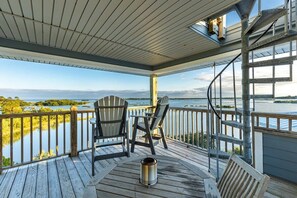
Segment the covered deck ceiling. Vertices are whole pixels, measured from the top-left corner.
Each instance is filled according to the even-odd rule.
[[[194,31],[190,28],[195,22],[222,15],[238,6],[242,8],[251,7],[254,1],[242,0],[226,0],[222,1],[208,0],[186,0],[182,1],[176,0],[77,0],[2,0],[0,6],[0,57],[4,58],[76,67],[111,71],[149,76],[153,74],[164,75],[211,66],[214,61],[218,65],[227,63],[240,52],[241,44],[240,34],[241,30],[240,24],[227,28],[227,38],[220,43],[215,42],[205,36]],[[257,57],[269,56],[271,49],[253,54]],[[287,47],[280,48],[280,52],[285,52]]]
[[[223,47],[219,44],[214,42],[190,29],[193,24],[228,9],[240,1],[238,0],[211,1],[207,0],[192,1],[188,0],[183,1],[173,0],[168,1],[160,0],[123,0],[119,1],[105,0],[24,0],[20,1],[14,0],[2,0],[0,6],[0,56],[4,58],[61,65],[87,68],[146,75],[156,74],[163,75],[195,67],[224,58],[232,56],[238,47]]]

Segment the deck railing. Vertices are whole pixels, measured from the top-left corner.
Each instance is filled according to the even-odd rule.
[[[287,114],[265,113],[258,112],[254,112],[251,114],[252,120],[252,124],[253,152],[253,156],[255,156],[255,132],[260,132],[265,134],[269,134],[275,136],[282,137],[293,138],[297,139],[297,115]]]
[[[176,140],[186,143],[189,145],[196,146],[204,149],[208,149],[207,140],[208,135],[208,130],[207,119],[209,119],[208,114],[208,110],[200,108],[178,108],[174,107],[169,109],[168,115],[166,117],[164,125],[165,133],[167,137]],[[242,146],[232,143],[228,143],[225,141],[220,141],[220,148],[226,152],[235,152],[242,153]],[[237,138],[242,139],[242,130],[233,127],[225,126],[222,129],[222,133]],[[235,120],[235,111],[224,110],[221,112],[219,112],[222,117],[229,120]],[[211,123],[211,128],[218,124],[218,119],[213,114],[210,121]],[[237,119],[241,119],[241,115],[237,115]],[[209,131],[214,131],[213,129]]]
[[[64,155],[76,156],[79,151],[87,150],[91,148],[91,137],[92,127],[89,123],[89,120],[94,117],[94,110],[78,110],[72,107],[70,111],[48,112],[13,114],[8,114],[0,115],[0,172],[5,169],[47,159],[53,157],[58,157]],[[135,115],[144,113],[149,111],[153,108],[150,106],[143,106],[139,107],[128,107],[128,115]],[[129,118],[128,128],[131,128],[134,120]]]
[[[297,115],[283,114],[269,113],[265,113],[255,112],[251,114],[252,118],[252,122],[253,130],[261,131],[265,133],[280,134],[287,135],[291,134],[293,135],[297,135]]]
[[[91,146],[91,135],[92,129],[89,121],[94,115],[94,110],[78,110],[74,107],[70,111],[31,113],[0,115],[0,171],[9,168],[42,160],[63,155],[68,155],[76,156],[79,151],[88,150]],[[175,108],[170,108],[164,121],[163,127],[166,137],[172,139],[183,142],[191,146],[199,147],[203,149],[207,149],[208,145],[207,141],[208,133],[207,127],[208,109],[188,108]],[[252,113],[252,125],[253,129],[262,130],[272,133],[292,134],[295,135],[293,131],[297,131],[297,116],[284,114],[258,113]],[[227,152],[235,152],[242,153],[242,147],[238,145],[221,141],[219,147]],[[143,106],[139,107],[128,107],[128,115],[140,115],[152,110],[152,106]],[[221,131],[226,134],[242,139],[242,131],[236,128],[224,126]],[[229,120],[235,120],[235,114],[233,111],[223,110],[220,115]],[[131,138],[132,127],[134,120],[131,116],[127,125]],[[213,128],[218,122],[213,115],[210,121]],[[237,120],[241,117],[237,115]],[[6,155],[6,159],[1,157]]]
[[[2,170],[2,164],[7,165],[7,167],[17,166],[17,165],[29,163],[35,160],[41,160],[49,156],[60,156],[68,153],[66,146],[66,124],[70,119],[70,111],[65,111],[61,112],[28,113],[18,114],[10,114],[0,115],[0,165]],[[8,151],[9,148],[9,158],[2,158],[3,154],[3,149],[5,146]],[[18,163],[14,163],[16,158]],[[45,154],[44,150],[48,150]],[[37,145],[36,142],[40,142]]]

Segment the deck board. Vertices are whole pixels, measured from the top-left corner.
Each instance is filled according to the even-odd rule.
[[[77,187],[75,186],[73,187],[70,180],[66,166],[63,159],[60,159],[56,160],[56,163],[59,176],[61,188],[63,197],[71,197],[69,198],[75,197],[74,189],[73,188]]]
[[[24,166],[20,168],[19,168],[17,172],[16,176],[10,191],[9,197],[13,197],[11,198],[17,197],[21,197],[22,195],[22,193],[25,182],[28,169],[28,166]]]
[[[17,168],[13,168],[15,169],[8,170],[0,186],[0,196],[1,198],[4,197],[8,197],[9,194],[12,186],[13,186],[13,183],[17,172]]]
[[[66,156],[35,163],[28,165],[6,170],[0,176],[0,197],[63,197],[82,197],[83,192],[85,187],[91,179],[91,151],[86,151],[84,152],[80,152],[79,157],[73,157],[71,158]],[[188,163],[199,167],[202,171],[207,172],[208,168],[208,164],[207,151],[196,148],[196,147],[175,141],[168,140],[168,150],[164,149],[162,144],[159,144],[156,148],[156,154],[161,155],[178,158]],[[268,187],[268,192],[265,193],[265,197],[296,197],[297,191],[297,185],[272,177]],[[95,168],[96,174],[108,166],[123,160],[127,159],[127,157],[120,157],[120,158],[98,161],[95,162]],[[120,174],[125,177],[128,178],[138,177],[138,171],[129,170],[129,166],[133,164],[126,163],[128,164],[122,168],[128,172],[126,173],[115,172],[115,176],[120,176]],[[134,153],[131,153],[131,159],[142,155],[150,154],[150,149],[136,145]],[[114,146],[98,149],[97,154],[105,154],[114,152],[118,152],[122,150],[121,146]],[[123,197],[123,195],[117,194],[122,192],[129,197],[129,190],[122,188],[121,192],[114,193],[114,197]],[[139,194],[138,197],[148,197],[153,196],[148,194]],[[225,168],[225,161],[220,161],[220,167]],[[107,195],[108,187],[106,192],[100,191],[102,196]],[[107,187],[110,182],[107,179],[104,187]],[[212,165],[215,166],[215,161],[212,159]],[[166,185],[166,179],[161,183]],[[174,175],[169,176],[173,180]],[[175,187],[174,182],[170,186]],[[180,167],[181,172],[185,169]]]
[[[43,162],[38,163],[38,167],[37,180],[36,192],[35,196],[37,197],[41,197],[41,198],[45,197],[49,197],[48,190],[48,179],[47,162],[45,161],[41,161]]]
[[[23,191],[23,197],[26,198],[34,197],[35,196],[37,177],[37,172],[38,166],[35,162],[34,164],[29,165],[25,184]]]
[[[5,178],[6,172],[2,172],[4,173],[0,174],[0,185],[1,185],[4,178]]]
[[[91,177],[90,176],[80,160],[80,158],[78,157],[72,157],[72,160],[74,164],[76,169],[77,169],[78,174],[80,177],[85,187],[87,185]]]
[[[59,178],[57,170],[56,161],[57,160],[51,160],[49,161],[48,162],[48,177],[49,193],[49,197],[58,197],[56,198],[62,197],[61,193],[61,189],[59,183]]]
[[[65,157],[64,159],[67,170],[70,177],[70,180],[72,184],[76,197],[82,197],[84,189],[84,185],[75,166],[73,163],[73,162],[69,157]]]
[[[82,153],[79,155],[80,161],[81,159],[82,164],[87,172],[88,172],[88,173],[91,178],[92,172],[92,168],[91,163],[87,158],[84,153]],[[95,169],[95,173],[97,171],[99,171]]]

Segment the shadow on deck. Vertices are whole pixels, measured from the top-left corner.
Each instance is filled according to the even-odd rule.
[[[66,156],[22,166],[4,171],[2,175],[0,175],[0,197],[78,197],[82,197],[85,186],[87,185],[91,177],[91,151],[80,152],[79,157],[71,157]],[[157,155],[164,155],[179,158],[198,167],[202,170],[207,173],[208,167],[208,160],[206,151],[193,147],[187,147],[186,144],[170,140],[169,139],[168,144],[169,149],[165,150],[162,146],[156,146],[156,151]],[[265,197],[296,197],[297,193],[297,185],[275,178],[271,178],[268,190],[265,195]],[[95,162],[95,170],[97,173],[111,164],[116,163],[127,158],[122,156],[121,158],[117,158],[99,161]],[[131,153],[131,158],[143,155],[150,154],[150,150],[144,147],[136,146],[135,153]],[[122,149],[118,146],[111,147],[106,147],[97,151],[104,153],[111,153],[115,150]],[[221,162],[221,167],[225,167],[225,162]],[[211,164],[215,164],[214,160]]]

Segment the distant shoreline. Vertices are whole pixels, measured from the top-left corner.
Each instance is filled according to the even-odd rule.
[[[274,101],[274,103],[290,103],[294,104],[297,103],[297,100],[286,100],[284,101]]]
[[[200,98],[181,98],[169,97],[170,100],[203,100],[207,99],[206,97]],[[294,100],[290,100],[293,99],[297,99],[297,96],[289,96],[287,97],[275,97],[275,99],[279,99],[286,100],[290,101],[287,103],[295,103]],[[96,100],[99,98],[85,99],[81,99],[83,98],[77,99],[69,98],[68,100],[68,97],[67,100],[91,101]],[[150,100],[150,98],[124,98],[127,100]],[[32,101],[30,100],[36,101],[40,101],[51,100],[49,99],[23,99],[26,101]],[[221,99],[234,99],[231,97],[225,97]],[[279,101],[275,101],[275,103],[285,103],[287,102]],[[218,100],[221,98],[212,98],[212,100]],[[62,100],[66,99],[66,98],[62,98],[64,99],[56,99],[58,100]],[[241,97],[239,97],[235,99],[241,99]],[[266,99],[260,99],[263,100],[268,100]]]

